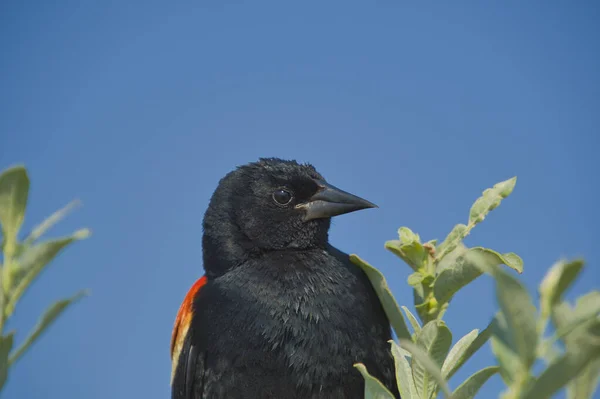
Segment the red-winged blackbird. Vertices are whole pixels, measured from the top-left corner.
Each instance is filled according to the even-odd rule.
[[[363,272],[349,261],[348,256],[327,243],[331,217],[376,206],[365,200],[332,186],[311,165],[271,158],[242,166],[226,175],[220,182],[212,197],[203,222],[203,258],[205,273],[191,288],[179,309],[171,341],[172,399],[225,398],[364,398],[364,380],[353,363],[361,362],[397,396],[394,367],[388,342],[391,338],[390,324],[369,281]]]

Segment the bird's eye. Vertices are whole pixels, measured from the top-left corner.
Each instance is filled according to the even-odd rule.
[[[284,189],[277,189],[273,194],[273,200],[280,205],[286,205],[290,203],[292,199],[292,193]]]

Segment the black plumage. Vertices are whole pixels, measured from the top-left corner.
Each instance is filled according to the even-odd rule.
[[[189,307],[182,306],[173,337],[181,342],[180,350],[173,354],[172,399],[226,398],[363,398],[364,379],[352,365],[360,361],[398,397],[388,339],[392,339],[389,322],[371,285],[364,273],[349,261],[348,256],[327,243],[331,216],[375,206],[369,202],[329,185],[312,166],[278,159],[262,159],[238,168],[224,177],[212,197],[204,218],[203,251],[205,278],[189,295]]]

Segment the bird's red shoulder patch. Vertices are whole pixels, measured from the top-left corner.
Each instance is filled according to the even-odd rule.
[[[193,303],[194,299],[200,290],[207,282],[207,277],[203,276],[195,282],[186,295],[178,311],[172,333],[170,348],[170,352],[172,363],[172,377],[174,374],[183,345],[186,336],[190,325],[193,313]]]

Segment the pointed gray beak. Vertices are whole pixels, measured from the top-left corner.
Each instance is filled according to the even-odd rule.
[[[369,208],[378,208],[376,205],[364,199],[344,191],[321,180],[315,180],[319,187],[319,191],[310,198],[308,202],[296,206],[297,209],[305,209],[304,221],[315,219],[331,217],[356,211]]]

